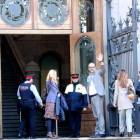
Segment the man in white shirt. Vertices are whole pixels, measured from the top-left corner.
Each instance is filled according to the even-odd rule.
[[[19,86],[17,93],[18,99],[21,99],[21,116],[22,114],[21,119],[22,119],[19,127],[19,131],[18,138],[22,138],[22,135],[24,132],[25,127],[27,122],[29,122],[30,132],[30,139],[36,138],[35,137],[35,118],[36,112],[35,103],[35,99],[38,102],[41,108],[43,107],[42,101],[37,90],[35,85],[32,84],[33,82],[34,75],[32,74],[28,75],[26,75],[26,81],[20,85]]]
[[[102,68],[100,69],[102,70],[96,70],[96,68],[94,63],[91,63],[88,65],[89,75],[87,78],[87,91],[88,107],[91,108],[92,108],[93,114],[96,119],[95,134],[94,136],[91,136],[91,138],[95,138],[104,137],[106,136],[105,131],[105,123],[104,119],[103,106],[105,91],[103,84],[103,76],[105,72],[105,69],[103,61],[102,63],[103,58],[103,54],[102,56],[101,52],[97,58],[98,61],[99,59]]]

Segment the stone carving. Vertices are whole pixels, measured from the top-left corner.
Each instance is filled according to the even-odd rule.
[[[61,25],[66,19],[68,13],[67,12],[67,1],[65,0],[39,0],[39,13],[40,17],[45,24],[47,25],[54,26]]]
[[[27,19],[29,15],[29,0],[4,0],[0,3],[2,4],[1,12],[1,16],[4,21],[10,25],[14,26],[18,26],[24,24]]]
[[[80,3],[79,8],[79,18],[82,20],[87,18],[88,14],[87,14],[89,10],[93,10],[93,4],[89,1],[84,0]]]

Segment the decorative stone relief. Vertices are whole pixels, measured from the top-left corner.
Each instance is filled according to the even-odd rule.
[[[54,26],[61,25],[66,19],[68,13],[67,12],[67,0],[39,0],[39,13],[40,17],[45,24],[47,25]]]
[[[3,0],[0,4],[2,5],[1,12],[1,16],[4,21],[8,24],[14,26],[18,26],[24,24],[27,19],[29,15],[29,0]]]

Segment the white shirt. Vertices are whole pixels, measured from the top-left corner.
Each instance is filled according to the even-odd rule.
[[[37,102],[41,105],[43,105],[41,98],[39,95],[39,94],[35,85],[31,85],[30,88],[30,89],[33,93]],[[20,95],[19,89],[20,85],[18,88],[17,95],[19,99],[21,98]],[[30,83],[27,81],[23,82],[26,83]]]
[[[93,80],[91,80],[89,87],[89,95],[93,95],[97,93],[97,92],[93,83]]]

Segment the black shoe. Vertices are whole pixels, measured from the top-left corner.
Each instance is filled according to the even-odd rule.
[[[95,138],[106,137],[106,134],[100,134]]]
[[[25,138],[30,139],[30,135],[25,135]]]
[[[99,136],[99,134],[95,134],[95,135],[89,137],[91,138],[95,138]]]
[[[121,132],[120,135],[120,137],[124,137],[124,132]]]
[[[80,138],[80,136],[78,135],[76,135],[75,138]]]
[[[71,138],[76,138],[76,135],[72,134],[68,137]]]
[[[30,139],[36,139],[36,137],[30,136]]]
[[[132,132],[128,132],[128,137],[132,137]]]
[[[17,137],[20,138],[22,138],[22,134],[20,132]]]

